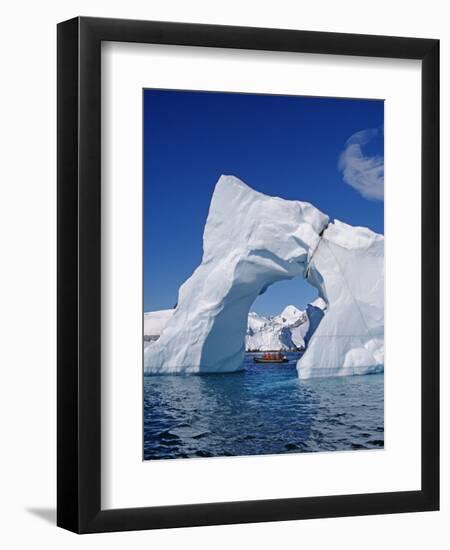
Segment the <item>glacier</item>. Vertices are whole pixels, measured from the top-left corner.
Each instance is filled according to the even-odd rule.
[[[303,327],[295,337],[302,346],[307,343],[307,349],[296,365],[299,378],[369,373],[382,371],[384,363],[384,237],[364,228],[350,226],[337,220],[331,223],[327,216],[310,203],[271,197],[254,190],[234,176],[221,176],[214,190],[204,231],[202,262],[179,289],[177,307],[166,321],[158,340],[144,347],[144,372],[149,373],[206,373],[233,372],[243,368],[249,309],[256,297],[277,281],[301,277],[318,289],[320,303],[310,305],[315,316],[308,317],[310,327]]]

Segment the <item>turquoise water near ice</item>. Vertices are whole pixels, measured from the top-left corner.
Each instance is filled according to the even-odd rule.
[[[251,355],[246,356],[244,370],[238,373],[198,375],[144,375],[144,460],[159,459],[250,455],[369,449],[384,448],[384,374],[303,380],[298,379],[295,364],[300,355],[291,353],[287,364],[255,364]]]

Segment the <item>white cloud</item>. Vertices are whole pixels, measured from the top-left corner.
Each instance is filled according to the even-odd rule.
[[[383,128],[376,128],[359,131],[351,136],[346,142],[346,146],[339,159],[339,168],[342,172],[342,176],[344,181],[358,191],[363,197],[373,200],[384,201],[384,157],[381,155],[371,156],[364,156],[362,147],[367,144],[373,139],[383,133]]]

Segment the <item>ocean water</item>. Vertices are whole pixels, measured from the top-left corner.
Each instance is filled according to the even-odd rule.
[[[157,459],[252,455],[384,448],[384,374],[304,380],[298,380],[295,365],[298,354],[288,354],[289,363],[275,365],[255,364],[251,355],[246,356],[244,372],[203,375],[164,375],[144,377],[144,460]]]

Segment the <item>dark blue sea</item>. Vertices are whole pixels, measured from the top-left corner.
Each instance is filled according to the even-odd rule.
[[[255,364],[251,355],[246,356],[245,370],[236,373],[199,375],[150,375],[144,377],[144,460],[156,459],[231,456],[367,449],[379,449],[384,447],[384,374],[303,380],[298,379],[295,364],[299,354],[288,354],[289,363],[275,365]]]

